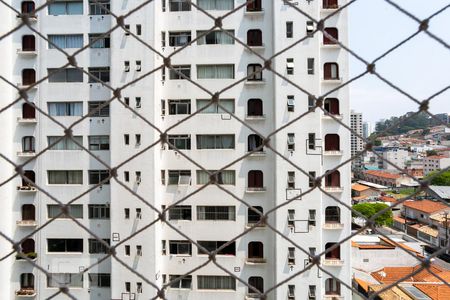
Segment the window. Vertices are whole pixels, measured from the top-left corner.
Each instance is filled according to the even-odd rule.
[[[22,51],[35,51],[36,49],[35,40],[35,36],[33,35],[26,35],[22,36]]]
[[[225,170],[220,172],[215,175],[216,181],[216,183],[220,184],[231,185],[235,185],[235,171],[233,170]],[[210,181],[210,177],[208,173],[202,170],[198,170],[197,173],[197,184],[206,184]],[[214,171],[210,170],[209,172],[213,173],[217,171]]]
[[[235,206],[197,206],[197,220],[230,220],[234,221],[236,218]]]
[[[315,150],[316,146],[315,141],[316,141],[315,137],[315,133],[308,133],[308,149],[313,150]]]
[[[263,213],[263,208],[260,206],[253,206],[250,208],[248,208],[247,213],[248,223],[250,224],[254,224],[259,222]],[[261,213],[258,213],[259,212]]]
[[[235,136],[233,135],[197,135],[196,137],[197,145],[197,149],[234,149],[235,147]]]
[[[323,8],[326,9],[334,9],[338,8],[338,0],[323,0]]]
[[[136,146],[140,146],[141,142],[141,135],[139,134],[135,134],[135,144]]]
[[[128,61],[124,61],[124,72],[129,72],[130,70],[130,62]]]
[[[340,223],[340,208],[335,206],[328,206],[330,207],[326,207],[325,214],[325,223]]]
[[[338,30],[337,28],[333,28],[329,27],[324,29],[323,39],[323,43],[324,45],[337,44],[336,42],[331,39],[332,38],[337,41],[338,39]],[[332,37],[331,38],[326,35],[327,34]]]
[[[92,254],[100,254],[107,253],[108,251],[108,247],[110,244],[110,240],[108,239],[103,239],[103,243],[104,241],[108,246],[105,245],[100,241],[96,239],[89,239],[88,242],[89,253]]]
[[[258,292],[263,293],[264,291],[264,281],[262,277],[256,276],[251,276],[253,277],[249,277],[248,282],[249,287],[248,288],[248,294],[257,294],[255,290],[260,291]]]
[[[263,259],[264,257],[264,247],[262,242],[258,242],[255,241],[248,243],[247,256],[247,258],[252,259]]]
[[[70,216],[64,214],[58,215],[62,212],[60,206],[55,204],[50,204],[48,205],[47,206],[47,211],[48,217],[49,219],[54,218],[69,218],[69,216],[75,218],[79,218],[82,219],[83,217],[83,205],[74,204],[68,205],[68,211],[69,215]]]
[[[295,285],[288,285],[288,300],[294,300],[295,298]]]
[[[184,46],[185,45],[191,42],[191,32],[189,31],[185,31],[183,32],[169,32],[169,46],[174,47]]]
[[[109,82],[110,80],[110,67],[95,67],[91,68],[88,68],[88,70],[91,75],[88,80],[89,83],[104,82]]]
[[[169,135],[168,138],[169,146],[169,150],[174,150],[174,147],[179,150],[190,150],[191,148],[191,139],[190,135]]]
[[[191,242],[187,241],[169,241],[169,253],[172,255],[192,255],[192,246]]]
[[[295,107],[295,99],[293,95],[288,95],[287,98],[287,109],[289,112],[293,112]]]
[[[251,12],[252,11],[262,11],[262,7],[261,2],[263,1],[259,0],[247,0],[247,3],[246,10]]]
[[[136,256],[142,256],[142,246],[140,245],[136,245]]]
[[[107,15],[109,14],[110,6],[110,0],[89,0],[89,15]]]
[[[248,173],[248,188],[254,188],[259,189],[263,188],[263,172],[260,170],[250,170]]]
[[[142,33],[142,26],[139,24],[137,24],[136,27],[136,35],[140,36]]]
[[[286,65],[286,71],[287,75],[294,75],[294,59],[292,58],[287,58],[286,61],[287,62]]]
[[[131,283],[129,282],[125,282],[125,290],[126,292],[130,292],[131,288]]]
[[[52,68],[46,70],[48,70],[48,81],[53,83],[68,82],[83,82],[83,72],[80,70],[75,68],[55,69],[50,69]]]
[[[109,219],[110,217],[110,209],[109,205],[105,204],[89,204],[88,207],[88,218],[91,219]]]
[[[125,24],[124,27],[124,32],[125,36],[131,35],[130,34],[130,26],[129,24]]]
[[[214,290],[218,289],[223,290],[236,290],[236,279],[230,276],[199,276],[201,275],[197,276],[197,288],[200,290]]]
[[[324,101],[324,108],[329,114],[338,115],[339,115],[339,100],[336,98],[326,98]]]
[[[169,275],[170,287],[170,288],[177,289],[192,289],[192,275],[188,275],[181,278],[182,275]]]
[[[200,79],[234,79],[234,65],[230,64],[226,64],[228,65],[197,65],[197,78]]]
[[[308,37],[312,37],[314,32],[314,22],[312,21],[307,21],[306,24],[306,32]]]
[[[55,170],[51,171],[47,171],[48,173],[48,184],[83,184],[83,175],[81,170],[72,170],[68,171],[64,170]]]
[[[251,47],[254,46],[263,46],[262,37],[262,31],[258,29],[252,29],[247,31],[247,45]]]
[[[252,134],[248,136],[247,140],[248,144],[247,146],[248,148],[248,152],[254,151],[257,152],[262,152],[264,151],[263,144],[264,141],[262,137],[258,135],[254,134]]]
[[[247,115],[250,116],[263,116],[263,103],[261,99],[252,98],[254,99],[249,99],[247,103]]]
[[[208,251],[208,252],[206,252],[202,249],[198,247],[198,254],[200,255],[215,251],[222,247],[224,245],[228,243],[228,241],[197,241],[197,243]],[[223,248],[218,251],[217,254],[220,255],[233,255],[233,257],[236,253],[236,250],[235,241],[233,241]]]
[[[168,100],[169,114],[170,115],[189,114],[191,113],[191,101],[189,100]]]
[[[333,278],[329,278],[325,280],[325,295],[340,295],[340,282]]]
[[[262,65],[258,64],[249,64],[247,67],[247,80],[250,81],[261,81],[263,80],[262,71]]]
[[[35,5],[34,1],[22,1],[21,4],[21,12],[24,14],[33,14],[35,9]]]
[[[83,1],[56,1],[52,3],[49,3],[48,8],[48,14],[51,15],[82,15],[83,13]]]
[[[130,176],[129,171],[124,171],[124,180],[125,182],[129,182]]]
[[[325,255],[325,259],[339,260],[340,258],[340,246],[337,246],[337,247],[330,250],[329,249],[339,244],[335,243],[327,243],[325,246],[325,250],[329,252],[326,252]]]
[[[125,219],[129,219],[130,217],[130,209],[129,208],[125,208],[124,211],[124,217]]]
[[[291,265],[295,265],[295,248],[293,247],[288,247],[288,264]]]
[[[35,119],[36,115],[36,109],[32,105],[28,103],[24,103],[22,106],[22,118],[25,119]]]
[[[22,152],[27,153],[34,153],[35,151],[35,140],[33,136],[26,136],[22,138]]]
[[[170,11],[190,11],[191,9],[191,5],[185,0],[169,0],[169,7]]]
[[[22,72],[22,85],[26,86],[27,85],[31,85],[35,83],[36,81],[36,71],[33,69],[23,69]]]
[[[105,48],[110,48],[110,35],[108,34],[97,33],[95,34],[89,34],[89,40],[90,48],[94,48],[98,49]]]
[[[293,227],[295,226],[295,210],[293,209],[288,209],[288,220],[287,222],[288,226]]]
[[[339,78],[339,73],[338,64],[336,63],[325,63],[324,66],[324,79],[327,80],[338,80]]]
[[[189,185],[191,180],[191,171],[189,170],[168,170],[168,184],[171,185]]]
[[[288,133],[287,136],[287,140],[288,150],[290,151],[294,151],[295,149],[295,134],[293,133]]]
[[[210,106],[211,100],[207,99],[197,99],[197,110],[202,110],[198,113],[206,114],[211,113],[227,113],[224,109],[233,114],[235,109],[234,104],[234,99],[221,99],[219,100],[219,104],[213,102]]]
[[[89,180],[88,184],[109,184],[109,178],[107,181],[103,182],[105,180],[109,177],[109,171],[107,170],[89,170],[88,172]]]
[[[314,285],[309,285],[308,300],[312,300],[316,299],[316,286]]]
[[[141,97],[135,97],[135,106],[136,108],[140,108],[141,106]]]
[[[124,104],[125,102],[126,106],[130,106],[128,105],[130,104],[129,97],[124,97]]]
[[[197,44],[200,45],[211,45],[215,44],[228,45],[234,44],[234,40],[233,38],[235,34],[234,30],[225,30],[223,31],[210,31],[212,32],[204,31],[197,31]]]
[[[136,282],[136,292],[138,293],[142,293],[143,291],[142,286],[142,282]]]
[[[169,78],[172,80],[179,80],[187,78],[190,78],[191,68],[191,66],[189,65],[177,65],[171,67],[173,68],[169,69]]]
[[[83,239],[53,239],[49,238],[51,239],[47,239],[47,251],[50,252],[83,252]]]
[[[139,72],[143,69],[142,68],[141,61],[137,61],[135,62],[136,64],[136,71]]]
[[[74,136],[71,138],[59,136],[49,136],[47,137],[48,141],[48,145],[50,146],[54,143],[57,143],[48,150],[81,150],[82,148],[75,143],[75,141],[79,144],[83,145],[83,138],[80,136]]]
[[[64,287],[69,287],[82,288],[83,286],[83,274],[77,273],[49,273],[51,274],[47,276],[47,287],[53,288]]]
[[[88,113],[90,116],[91,117],[109,117],[110,115],[110,108],[109,104],[105,105],[103,105],[107,102],[103,101],[91,101],[89,102],[88,103]]]
[[[336,170],[326,175],[325,180],[325,187],[340,187],[340,172]],[[329,172],[328,170],[327,173]]]
[[[309,226],[316,226],[316,210],[309,210],[308,223]]]
[[[340,139],[338,134],[326,134],[325,137],[325,151],[340,151]]]
[[[314,74],[314,58],[307,58],[307,74],[312,75]]]
[[[197,5],[201,8],[205,10],[230,10],[234,9],[234,0],[197,0]]]
[[[294,189],[295,187],[295,172],[293,171],[291,171],[286,174],[288,174],[287,187],[290,189]]]
[[[292,21],[288,21],[287,23],[286,21],[286,38],[293,38],[293,23]]]
[[[24,204],[23,206],[22,204],[21,212],[22,220],[25,221],[29,220],[31,221],[35,221],[36,219],[36,210],[34,205],[30,204]]]
[[[124,134],[124,143],[125,145],[129,145],[129,134]]]
[[[58,48],[65,49],[82,48],[83,46],[83,35],[81,34],[74,34],[72,35],[48,35],[49,44],[48,45],[49,49],[54,49],[58,47]]]
[[[107,273],[89,273],[88,275],[89,283],[89,287],[110,287],[111,285],[111,274]]]
[[[82,102],[48,102],[48,111],[50,116],[82,116],[83,113],[83,109]]]
[[[192,210],[191,206],[177,205],[179,206],[176,206],[169,208],[168,213],[169,220],[192,220]]]
[[[166,45],[166,34],[163,30],[163,32],[161,32],[161,47],[165,47]],[[164,73],[165,69],[165,68],[163,68],[162,70]]]
[[[309,174],[308,180],[310,182],[308,183],[309,187],[313,187],[315,184],[316,173],[315,171],[311,171],[307,173]]]

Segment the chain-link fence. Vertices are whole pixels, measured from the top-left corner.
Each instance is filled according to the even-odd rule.
[[[20,164],[16,163],[13,158],[0,153],[1,158],[6,161],[15,169],[15,173],[0,185],[4,186],[19,176],[30,187],[45,195],[59,205],[61,210],[58,215],[42,223],[20,240],[15,240],[1,231],[0,236],[11,243],[12,251],[1,258],[6,259],[12,255],[18,255],[47,277],[51,275],[47,269],[22,252],[21,244],[62,215],[72,220],[74,226],[78,226],[100,242],[108,251],[97,263],[83,269],[84,274],[110,257],[155,289],[154,299],[166,299],[165,292],[174,282],[179,281],[208,264],[213,264],[246,287],[261,299],[267,299],[280,286],[314,267],[336,280],[341,286],[366,299],[365,295],[349,284],[349,280],[335,277],[329,270],[321,265],[322,258],[345,242],[347,246],[351,238],[370,229],[394,244],[395,242],[375,225],[375,218],[427,190],[431,179],[450,169],[448,168],[439,172],[426,180],[421,180],[407,173],[405,175],[419,184],[420,188],[412,194],[398,199],[392,206],[381,211],[369,219],[351,208],[350,201],[339,199],[322,185],[323,179],[331,173],[370,152],[400,172],[405,171],[373,150],[374,141],[363,138],[338,116],[329,113],[324,107],[324,99],[336,91],[365,76],[375,77],[406,97],[418,107],[416,113],[408,117],[412,118],[420,113],[426,113],[438,123],[449,127],[428,110],[431,101],[449,89],[450,85],[425,99],[418,99],[396,85],[376,70],[376,64],[388,56],[396,49],[421,33],[425,34],[447,49],[450,49],[448,43],[428,30],[430,20],[448,9],[450,5],[445,6],[425,19],[421,20],[393,1],[384,0],[391,8],[400,12],[417,22],[417,31],[410,36],[394,45],[387,51],[372,61],[367,61],[323,28],[327,20],[340,13],[358,0],[353,0],[338,6],[333,6],[333,10],[322,19],[316,19],[309,15],[293,2],[284,0],[273,0],[283,2],[286,7],[313,22],[314,27],[307,35],[268,57],[264,57],[247,44],[223,28],[223,21],[232,15],[260,1],[254,0],[244,1],[219,17],[215,17],[192,1],[186,0],[191,7],[202,13],[211,20],[211,28],[166,56],[154,46],[149,44],[129,29],[126,25],[127,18],[142,9],[146,9],[153,0],[144,1],[124,15],[115,15],[107,2],[96,0],[89,1],[99,9],[112,16],[113,24],[108,31],[98,36],[71,55],[36,29],[35,22],[36,16],[55,1],[49,1],[39,6],[20,9],[11,5],[7,1],[1,0],[1,10],[8,10],[20,18],[19,22],[7,32],[1,33],[0,42],[5,40],[25,26],[37,37],[67,57],[67,62],[59,68],[25,86],[19,86],[4,77],[0,79],[18,93],[18,97],[7,104],[7,99],[3,99],[0,115],[16,106],[25,102],[36,110],[43,118],[47,118],[60,127],[65,134]],[[351,157],[323,174],[315,178],[300,166],[278,151],[271,143],[271,138],[292,124],[304,121],[305,117],[319,110],[366,143],[364,150]],[[231,272],[216,260],[217,253],[262,224],[286,240],[294,247],[308,256],[311,263],[300,271],[262,291]],[[200,161],[196,161],[168,141],[168,133],[175,128],[186,125],[187,121],[212,105],[216,105],[231,117],[254,133],[262,137],[262,144],[216,171],[212,171]],[[305,246],[300,245],[273,226],[268,220],[277,210],[315,190],[319,190],[354,215],[366,219],[365,225],[331,247],[318,254],[311,254]],[[217,175],[231,166],[263,148],[270,151],[309,178],[313,184],[311,188],[263,213],[258,210],[220,184]],[[182,203],[207,186],[213,186],[247,207],[259,216],[259,220],[233,239],[222,245],[214,251],[209,251],[166,219],[166,212],[173,207]],[[209,175],[209,182],[162,210],[140,195],[119,179],[117,170],[121,167],[161,144],[169,145],[171,149],[177,150],[182,157]],[[219,99],[223,93],[253,77],[263,72],[272,72],[274,77],[280,78],[315,102],[307,111],[269,134],[263,134],[254,128],[251,124],[222,104]],[[209,256],[206,262],[175,279],[160,286],[149,276],[138,272],[117,256],[116,252],[119,246],[158,223],[163,223]],[[272,63],[275,58],[292,49],[300,43],[320,33],[366,67],[365,71],[319,96],[313,94],[303,86],[275,70]],[[178,69],[173,68],[171,61],[173,57],[211,32],[219,29],[237,44],[244,48],[262,63],[260,68],[219,91],[210,91],[207,86],[203,86]],[[157,215],[156,219],[113,246],[109,245],[91,229],[69,213],[69,206],[110,180],[125,189],[146,206],[151,208]],[[126,103],[121,93],[125,89],[145,78],[152,76],[166,67],[210,96],[210,103],[163,131],[138,111]],[[112,166],[101,159],[73,136],[73,128],[114,102],[120,103],[123,110],[130,111],[156,132],[158,139],[119,164]],[[66,203],[49,193],[43,185],[38,185],[33,179],[26,176],[26,168],[31,162],[36,161],[63,139],[69,139],[109,171],[109,176],[102,179],[98,184],[90,186],[86,191]],[[95,43],[108,36],[113,32],[122,30],[147,48],[149,52],[163,59],[163,64],[121,86],[113,86],[77,64],[77,56],[88,49]],[[29,98],[29,92],[37,86],[61,70],[69,67],[77,69],[96,82],[101,82],[113,95],[110,99],[80,118],[68,127]],[[446,252],[449,248],[448,244],[426,258],[420,258],[406,248],[400,247],[407,254],[415,257],[419,266],[415,271],[371,293],[368,299],[375,299],[383,293],[407,280],[412,276],[426,270],[450,289],[448,282],[430,268],[432,259]],[[50,299],[62,294],[74,299],[71,288],[63,285]],[[386,133],[408,119],[403,119],[379,134]],[[448,205],[443,199],[439,199],[443,204]]]

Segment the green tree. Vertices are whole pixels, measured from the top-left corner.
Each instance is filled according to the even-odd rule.
[[[431,156],[436,155],[439,153],[435,150],[427,150],[426,153],[427,156]]]
[[[351,207],[356,211],[357,211],[367,218],[371,218],[374,215],[380,211],[385,209],[389,207],[387,204],[381,203],[359,203],[361,204],[356,204]],[[390,225],[393,223],[393,219],[392,210],[388,209],[390,210],[387,210],[383,213],[375,218],[375,225],[377,226]],[[357,217],[358,215],[352,212],[353,216],[353,217]]]
[[[432,178],[430,183],[431,185],[444,186],[450,186],[450,170],[445,172],[434,177],[432,177],[440,171],[436,171],[431,173],[427,176],[427,180],[428,179]]]

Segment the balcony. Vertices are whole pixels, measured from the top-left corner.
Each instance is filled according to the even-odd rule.
[[[18,49],[17,50],[17,54],[23,56],[35,56],[37,55],[37,51],[35,50],[24,50],[20,48]]]
[[[325,188],[324,186],[324,191],[328,192],[329,193],[342,193],[343,191],[343,187],[337,186],[326,186]]]
[[[253,86],[264,85],[266,84],[266,81],[264,79],[260,80],[254,80],[250,79],[245,81],[245,85],[249,86]]]
[[[35,118],[28,118],[18,117],[17,120],[18,123],[21,124],[27,125],[28,124],[35,124],[37,123],[37,119]]]
[[[35,297],[36,295],[36,291],[34,287],[30,287],[28,288],[21,288],[15,292],[16,296],[19,297],[24,298],[28,298]]]
[[[246,264],[250,264],[254,265],[259,264],[263,264],[267,263],[267,260],[266,259],[261,257],[262,258],[258,257],[255,257],[251,258],[247,258],[246,260]]]
[[[247,115],[245,116],[245,120],[250,121],[261,121],[266,119],[266,115],[264,114],[260,115]]]
[[[343,152],[342,150],[324,150],[323,153],[324,156],[342,156]]]
[[[323,229],[328,230],[339,230],[343,229],[344,225],[345,224],[339,223],[337,223],[327,222],[323,224]]]
[[[37,154],[36,153],[35,151],[19,151],[18,153],[17,151],[17,156],[20,157],[33,157]]]
[[[336,77],[332,78],[322,78],[322,83],[325,84],[341,84],[342,82],[343,81],[341,77]]]
[[[322,265],[325,266],[336,267],[340,267],[344,265],[344,260],[343,260],[336,258],[326,258],[322,260]]]
[[[20,192],[29,193],[34,192],[32,193],[37,192],[37,189],[35,187],[24,185],[21,186],[17,186],[17,191]]]
[[[249,17],[253,17],[254,16],[256,17],[260,17],[264,15],[264,13],[265,13],[263,8],[258,8],[260,9],[256,9],[248,10],[249,9],[244,10],[244,15]]]
[[[265,48],[265,44],[260,44],[262,45],[247,45],[251,50],[255,51],[264,50]],[[244,48],[248,51],[250,49],[246,48]]]
[[[253,152],[248,152],[249,154],[248,158],[249,157],[264,157],[266,156],[266,152],[264,151],[255,151]]]
[[[266,192],[266,187],[247,187],[246,190],[247,193],[259,193]]]
[[[258,300],[262,298],[256,293],[247,293],[245,297],[246,300],[255,300],[259,299]]]
[[[37,224],[36,220],[18,220],[17,222],[16,220],[16,225],[22,227],[33,227],[37,226]]]
[[[325,112],[322,116],[322,119],[325,120],[334,120],[333,118],[340,120],[344,119],[342,114],[325,114]]]
[[[22,15],[26,15],[28,16],[28,20],[33,23],[36,22],[37,22],[37,15],[33,14],[21,13],[23,14],[20,14],[16,15],[17,20],[18,19],[22,19]]]
[[[23,253],[23,255],[27,257],[29,260],[33,261],[33,262],[37,260],[37,253],[35,252],[31,252],[27,253]],[[16,253],[16,261],[21,262],[19,261],[25,262],[29,261]]]

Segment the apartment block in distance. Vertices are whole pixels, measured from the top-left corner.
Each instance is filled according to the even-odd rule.
[[[283,1],[267,0],[197,0],[192,1],[216,18],[242,5],[241,9],[222,19],[224,32],[214,28],[214,21],[184,0],[130,1],[86,0],[55,1],[38,10],[46,1],[6,0],[16,13],[0,3],[0,32],[5,33],[21,23],[20,14],[28,14],[30,27],[22,26],[0,41],[1,75],[16,86],[0,81],[1,107],[12,106],[0,113],[0,152],[15,164],[23,164],[23,176],[7,181],[15,172],[14,165],[0,158],[2,209],[0,231],[16,242],[26,258],[13,254],[0,262],[0,299],[30,298],[47,299],[66,286],[75,299],[152,299],[164,285],[166,299],[260,299],[259,295],[282,281],[280,286],[268,293],[267,299],[350,299],[352,292],[338,280],[350,285],[350,245],[339,242],[350,234],[350,212],[334,199],[350,204],[350,165],[336,167],[350,157],[350,133],[333,118],[350,125],[349,95],[347,86],[335,89],[348,80],[348,55],[335,41],[348,45],[346,10],[336,12],[347,0],[299,1],[292,4],[317,20],[332,15],[324,24],[327,36],[316,30],[315,24]],[[252,52],[268,57],[296,44],[272,60],[271,67],[289,80],[284,79],[263,68],[265,62]],[[301,273],[311,262],[311,257],[327,250],[321,258],[321,266],[328,274],[315,266]],[[332,91],[323,101],[324,112],[314,108],[314,98]],[[326,194],[317,189],[302,195],[314,186],[315,178],[326,173],[321,184]],[[2,257],[14,249],[6,239],[0,239]],[[128,15],[123,26],[107,34],[116,24],[115,16]],[[76,51],[76,63],[83,71],[72,66],[61,68]],[[89,115],[72,127],[72,138],[67,138],[61,125],[67,127]],[[213,93],[220,91],[218,106],[200,86]],[[111,88],[122,87],[119,98],[105,105],[113,96]],[[223,269],[208,261],[208,251],[216,251],[216,261]],[[173,69],[163,66],[163,56],[174,54],[170,60]],[[18,89],[26,89],[29,103],[19,99]],[[109,179],[108,166],[117,167],[117,178]],[[158,220],[159,215],[152,207],[165,211],[165,223]],[[270,150],[263,138],[279,128],[283,128],[270,137]],[[167,143],[158,143],[161,133],[167,130]],[[263,224],[259,216],[275,208]],[[108,245],[116,247],[114,257],[108,257]],[[62,214],[58,202],[70,204]],[[218,184],[203,187],[211,178]],[[300,85],[310,96],[287,81]],[[212,177],[202,169],[217,173]],[[242,41],[247,47],[236,42],[233,37]],[[296,120],[310,109],[310,114]],[[233,116],[245,121],[246,127]]]

